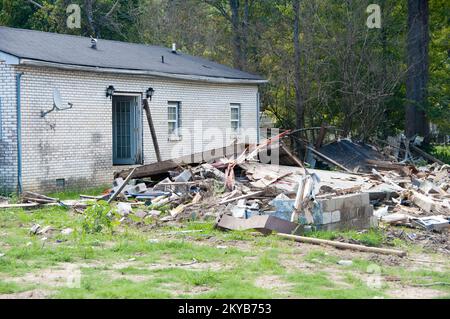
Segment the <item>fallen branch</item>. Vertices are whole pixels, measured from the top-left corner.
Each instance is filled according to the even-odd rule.
[[[360,245],[345,243],[335,241],[306,237],[287,234],[278,233],[277,235],[281,237],[294,240],[298,242],[301,242],[313,244],[317,244],[321,245],[322,244],[344,249],[359,250],[357,251],[371,252],[381,254],[385,254],[396,255],[402,257],[406,256],[406,252],[397,250],[387,249],[381,248],[371,247]]]

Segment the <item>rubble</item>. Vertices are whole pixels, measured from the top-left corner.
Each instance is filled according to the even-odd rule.
[[[336,171],[310,168],[292,153],[283,139],[289,135],[290,131],[286,131],[257,145],[235,144],[225,148],[190,155],[175,159],[132,168],[116,173],[111,190],[100,196],[80,195],[80,201],[65,201],[30,192],[23,192],[20,204],[1,203],[0,208],[21,207],[34,207],[44,205],[58,205],[71,208],[80,213],[95,201],[105,200],[115,207],[124,222],[132,222],[129,216],[135,216],[141,222],[160,224],[200,219],[216,219],[217,228],[236,230],[255,229],[265,234],[275,232],[287,234],[301,234],[318,230],[337,231],[353,229],[362,230],[385,225],[415,227],[431,232],[444,232],[449,230],[450,200],[450,167],[426,156],[432,163],[426,166],[416,166],[412,153],[425,155],[411,147],[406,149],[378,147],[345,139],[326,144],[316,150],[309,146],[304,149],[310,150],[315,162],[323,161],[342,170]],[[262,163],[258,158],[263,150],[282,150],[294,166]]]

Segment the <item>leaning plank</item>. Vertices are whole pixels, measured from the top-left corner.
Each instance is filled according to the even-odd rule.
[[[149,126],[155,151],[156,157],[157,157],[157,161],[160,162],[162,161],[160,153],[160,150],[154,125],[151,114],[151,113],[147,98],[142,100],[143,104],[143,107],[146,113],[147,119]]]
[[[245,144],[232,144],[232,145],[225,147],[210,150],[196,153],[184,156],[178,158],[150,164],[144,165],[136,168],[134,175],[134,178],[143,178],[164,173],[172,169],[174,169],[182,165],[198,164],[215,160],[225,157],[228,157],[242,153],[245,149]],[[131,172],[131,168],[127,170],[124,170],[115,174],[115,178],[121,177],[124,178]]]
[[[418,153],[425,158],[431,161],[440,165],[444,165],[445,163],[429,154],[412,144],[410,144],[410,148],[414,151]]]
[[[299,236],[287,234],[278,233],[277,235],[284,238],[291,239],[295,240],[295,241],[313,244],[322,244],[344,249],[348,249],[374,253],[383,254],[396,255],[402,257],[406,256],[406,252],[404,251],[388,249],[381,248],[371,247],[360,245],[339,242],[314,238]]]
[[[112,202],[122,191],[124,188],[129,182],[134,175],[134,173],[136,170],[136,168],[133,168],[133,169],[129,174],[124,181],[120,186],[113,194],[108,200],[107,202],[108,204]]]

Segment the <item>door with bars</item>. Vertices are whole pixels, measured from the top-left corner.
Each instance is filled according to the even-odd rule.
[[[139,97],[135,96],[113,96],[113,108],[112,112],[113,126],[113,165],[125,165],[142,164],[142,109],[139,102]]]

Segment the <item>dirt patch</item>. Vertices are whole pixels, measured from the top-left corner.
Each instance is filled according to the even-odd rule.
[[[37,290],[24,291],[24,292],[8,294],[0,294],[0,299],[43,299],[48,298],[49,294],[51,293],[45,290],[35,289]]]
[[[77,284],[81,277],[81,271],[79,265],[70,263],[62,263],[53,268],[43,269],[36,272],[26,274],[22,276],[9,278],[10,281],[21,284],[32,284],[41,286],[58,287],[69,286],[69,287]]]
[[[267,275],[263,276],[257,277],[254,283],[256,287],[272,290],[276,291],[280,293],[284,292],[289,289],[292,285],[291,284],[284,281],[278,276],[272,275]]]
[[[153,277],[152,275],[136,274],[126,274],[115,271],[108,271],[103,273],[107,274],[112,280],[118,280],[123,279],[131,281],[137,283],[144,282],[152,279]]]
[[[175,289],[170,289],[172,294],[176,297],[180,296],[181,295],[196,295],[206,293],[213,290],[212,288],[205,286],[195,286],[185,289]]]
[[[430,299],[442,297],[447,295],[446,293],[438,290],[428,288],[416,287],[402,287],[397,289],[393,289],[386,291],[387,295],[392,298],[407,299]]]

